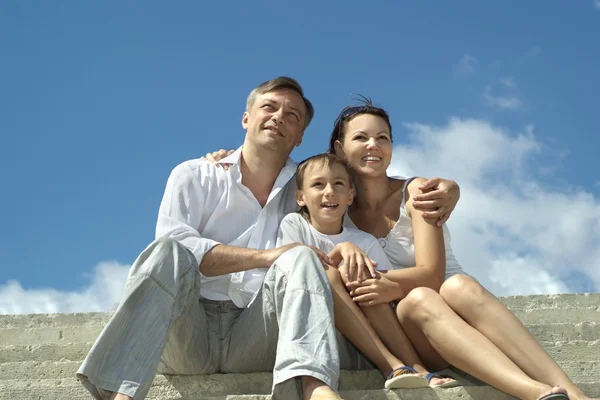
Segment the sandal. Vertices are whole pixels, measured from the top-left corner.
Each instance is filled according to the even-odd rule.
[[[425,375],[425,379],[427,380],[429,387],[434,388],[450,388],[455,387],[460,385],[458,381],[451,376],[443,374],[439,372],[432,372]],[[431,379],[435,378],[437,378],[435,377],[444,379],[445,378],[449,378],[453,380],[437,385],[431,385],[430,383]]]
[[[563,393],[552,393],[554,394],[549,394],[542,397],[537,400],[569,400],[569,396]]]
[[[417,371],[411,367],[407,366],[403,366],[394,370],[387,378],[384,385],[385,389],[402,389],[423,388],[428,387],[428,382],[423,376],[419,375]]]

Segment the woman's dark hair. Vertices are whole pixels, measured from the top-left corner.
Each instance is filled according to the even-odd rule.
[[[383,119],[389,127],[390,132],[390,140],[392,140],[392,128],[388,113],[383,108],[375,106],[370,98],[360,95],[359,98],[355,100],[362,104],[352,106],[348,106],[343,109],[335,120],[333,130],[331,134],[328,152],[335,155],[335,142],[338,140],[343,143],[346,124],[357,116],[363,114],[369,114],[377,116]]]
[[[343,167],[348,174],[349,184],[352,185],[352,180],[350,172],[345,161],[332,153],[322,153],[310,157],[300,162],[298,165],[296,173],[296,181],[298,189],[302,190],[304,183],[305,174],[308,167],[314,166],[322,168],[326,166],[330,168],[334,165],[339,165]],[[310,222],[310,215],[307,206],[302,206],[298,212],[300,214],[308,221]]]

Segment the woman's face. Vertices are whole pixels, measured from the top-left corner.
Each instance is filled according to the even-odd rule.
[[[343,134],[343,143],[338,141],[335,145],[337,155],[346,159],[351,168],[359,175],[364,176],[378,176],[385,175],[388,167],[391,161],[392,147],[390,129],[384,119],[378,116],[369,114],[361,114],[348,121],[345,125],[345,130]]]

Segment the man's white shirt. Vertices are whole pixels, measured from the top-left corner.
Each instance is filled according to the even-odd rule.
[[[205,254],[218,244],[264,250],[276,247],[277,236],[280,223],[286,214],[296,211],[298,207],[295,200],[296,184],[294,177],[297,165],[289,158],[277,178],[265,206],[261,206],[248,188],[242,185],[240,168],[241,147],[231,155],[219,161],[220,164],[232,164],[227,171],[205,160],[199,159],[187,161],[174,168],[168,180],[160,207],[156,229],[156,238],[167,236],[177,240],[193,253],[199,266]],[[240,308],[248,305],[261,287],[267,267],[211,277],[207,277],[201,274],[201,283],[200,296],[213,300],[231,300]]]

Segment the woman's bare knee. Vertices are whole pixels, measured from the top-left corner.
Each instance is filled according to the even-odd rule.
[[[396,313],[400,322],[407,319],[414,321],[421,320],[428,317],[433,313],[435,313],[436,305],[443,300],[437,292],[429,288],[423,287],[412,289],[405,298],[400,301],[396,308]]]
[[[440,290],[440,294],[449,305],[453,308],[457,307],[462,309],[466,306],[470,307],[474,307],[483,305],[490,294],[483,286],[470,276],[462,274],[457,274],[445,281]]]

